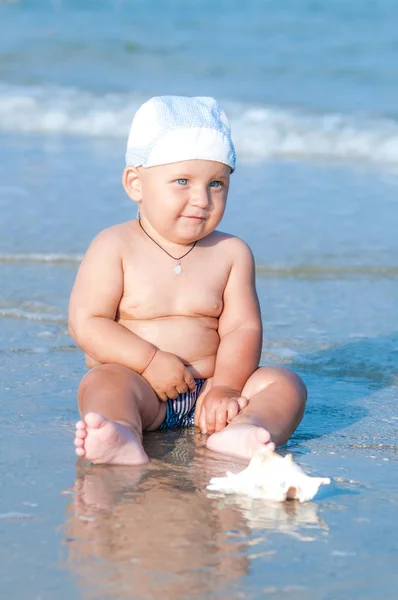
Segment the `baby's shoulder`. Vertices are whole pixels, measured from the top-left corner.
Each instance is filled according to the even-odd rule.
[[[209,244],[214,245],[221,251],[225,252],[231,259],[237,259],[241,257],[252,257],[253,255],[249,246],[242,238],[220,231],[216,230],[207,238]]]
[[[91,247],[98,248],[109,247],[116,251],[121,250],[131,234],[130,232],[131,228],[130,222],[123,222],[125,223],[116,224],[100,231],[91,242]]]

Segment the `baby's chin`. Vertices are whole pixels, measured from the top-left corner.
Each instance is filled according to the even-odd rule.
[[[188,216],[181,216],[178,220],[178,224],[176,234],[176,243],[188,243],[196,241],[205,237],[214,231],[215,227],[207,218],[196,218]]]

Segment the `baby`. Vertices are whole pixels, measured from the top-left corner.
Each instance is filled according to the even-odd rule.
[[[127,194],[138,206],[140,217],[101,231],[91,244],[80,266],[70,299],[69,326],[72,337],[85,352],[88,369],[79,386],[78,402],[82,420],[76,424],[76,454],[94,463],[141,464],[149,461],[142,444],[143,432],[196,425],[207,436],[207,448],[219,452],[249,459],[260,447],[280,445],[286,442],[301,420],[307,395],[305,386],[299,377],[286,369],[259,367],[262,344],[262,324],[255,284],[255,267],[251,251],[241,239],[217,230],[225,210],[231,175],[235,168],[235,151],[226,114],[212,97],[154,97],[139,108],[133,120],[128,141],[122,184]]]

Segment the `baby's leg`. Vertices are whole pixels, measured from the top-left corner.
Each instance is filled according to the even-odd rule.
[[[276,446],[283,445],[295,430],[303,417],[307,395],[307,390],[302,380],[292,372],[284,368],[270,367],[261,367],[250,377],[242,391],[242,396],[249,398],[249,403],[231,422],[225,429],[210,436],[207,441],[207,447],[215,451],[247,458],[251,458],[256,451],[271,443]]]
[[[149,460],[142,446],[142,430],[156,429],[164,419],[166,406],[159,401],[149,384],[139,375],[124,366],[109,364],[95,367],[84,376],[79,387],[78,402],[82,420],[77,423],[75,442],[77,455],[95,463],[118,464],[143,464]]]

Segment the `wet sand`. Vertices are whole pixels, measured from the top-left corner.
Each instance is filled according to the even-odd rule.
[[[305,419],[283,453],[289,450],[306,472],[333,477],[333,482],[310,503],[266,504],[232,496],[223,497],[205,492],[210,477],[241,468],[243,463],[213,454],[204,447],[204,436],[192,429],[178,432],[146,434],[145,445],[153,463],[139,468],[91,466],[75,460],[72,443],[74,422],[77,416],[74,398],[82,367],[81,353],[71,348],[56,352],[37,351],[3,355],[1,370],[2,390],[0,531],[2,540],[1,585],[3,597],[52,599],[89,598],[237,598],[353,599],[396,598],[396,565],[398,552],[395,531],[398,507],[398,483],[396,393],[392,380],[366,382],[359,376],[338,376],[301,369],[312,394]],[[325,370],[330,361],[327,350],[317,361],[324,360]],[[30,378],[21,381],[20,371],[32,373]]]
[[[242,468],[241,463],[217,456],[204,448],[204,438],[193,431],[148,434],[144,440],[153,462],[147,467],[126,469],[76,464],[73,443],[77,387],[84,370],[83,357],[67,333],[66,313],[68,297],[81,254],[96,231],[109,224],[135,216],[119,185],[120,158],[109,148],[96,149],[80,140],[59,140],[48,147],[32,137],[11,143],[0,167],[0,198],[5,218],[0,223],[0,405],[0,471],[1,597],[40,600],[92,598],[164,598],[334,600],[396,600],[398,579],[396,572],[398,554],[395,527],[398,518],[397,369],[398,335],[396,329],[398,282],[396,267],[397,174],[340,165],[312,165],[296,162],[269,163],[266,167],[243,165],[234,178],[223,227],[245,238],[253,248],[258,264],[258,288],[265,330],[262,364],[283,364],[299,372],[310,390],[306,416],[286,449],[307,472],[334,479],[311,504],[266,505],[232,497],[209,496],[205,488],[211,477]],[[38,159],[30,170],[20,173],[18,158],[24,151]],[[83,160],[87,166],[83,178],[74,176]],[[34,149],[41,148],[40,161]]]

